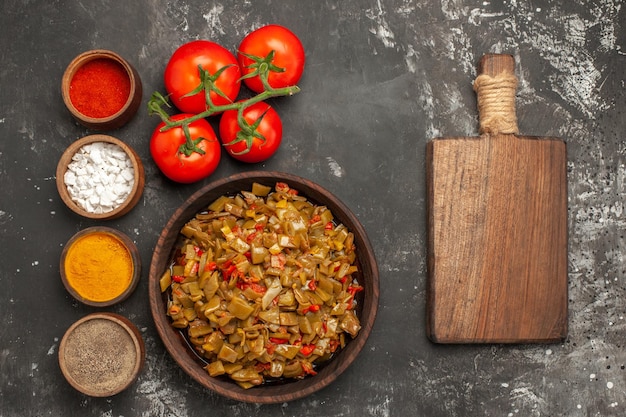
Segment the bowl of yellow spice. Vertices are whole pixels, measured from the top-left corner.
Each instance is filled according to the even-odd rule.
[[[139,280],[141,272],[141,263],[137,247],[127,235],[113,228],[100,226],[95,226],[81,230],[69,239],[61,255],[60,270],[62,281],[68,292],[76,299],[85,304],[96,307],[107,307],[125,300],[135,289]]]

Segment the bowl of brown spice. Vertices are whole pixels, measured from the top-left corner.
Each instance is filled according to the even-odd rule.
[[[149,272],[149,292],[151,311],[158,333],[171,356],[188,375],[203,386],[231,399],[254,403],[280,403],[303,398],[331,384],[356,360],[373,328],[379,300],[379,280],[376,259],[365,230],[357,218],[342,201],[316,183],[289,173],[254,171],[230,176],[208,184],[188,198],[174,213],[164,228],[155,247]]]
[[[115,229],[101,226],[94,226],[82,230],[71,237],[65,246],[61,256],[60,271],[62,281],[67,291],[77,300],[85,304],[96,307],[106,307],[121,302],[130,296],[137,286],[141,272],[141,262],[137,247],[127,235]]]
[[[115,395],[128,388],[138,377],[143,367],[145,360],[145,349],[144,342],[138,329],[129,319],[117,314],[104,312],[90,314],[77,321],[68,328],[60,343],[59,350],[59,365],[64,376],[70,385],[80,392],[93,397],[107,397]]]
[[[62,96],[66,106],[74,118],[83,125],[91,129],[104,130],[116,129],[124,125],[135,115],[141,102],[142,96],[142,84],[138,73],[127,61],[118,54],[109,50],[97,49],[84,52],[73,59],[65,70],[62,80]]]

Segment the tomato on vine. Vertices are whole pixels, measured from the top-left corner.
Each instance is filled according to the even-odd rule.
[[[273,107],[263,101],[244,108],[243,113],[243,121],[239,120],[239,111],[235,110],[225,111],[220,120],[219,132],[222,143],[228,154],[239,161],[251,163],[263,162],[275,154],[279,147],[283,137],[283,124],[278,113]]]
[[[275,97],[290,96],[301,91],[297,84],[304,70],[305,56],[302,44],[295,34],[280,25],[267,25],[250,33],[242,40],[236,57],[218,44],[204,40],[188,42],[177,49],[167,63],[164,78],[167,94],[153,93],[147,105],[150,115],[159,115],[161,122],[153,134],[150,145],[151,153],[157,165],[166,176],[175,181],[186,183],[195,182],[211,174],[219,164],[221,147],[210,124],[204,119],[222,113],[219,129],[223,144],[228,153],[238,160],[253,163],[264,161],[276,152],[282,140],[282,123],[276,111],[264,101]],[[242,80],[256,95],[237,102]],[[180,110],[181,114],[170,116],[171,103]]]
[[[203,118],[181,126],[168,127],[163,121],[158,125],[151,136],[150,145],[150,150],[153,160],[164,175],[175,182],[186,183],[192,183],[205,178],[212,174],[218,166],[221,156],[221,146],[211,125]],[[178,114],[171,117],[172,122],[183,120],[194,115],[188,114]]]
[[[303,46],[298,37],[288,29],[282,26],[273,24],[264,26],[248,34],[239,45],[237,56],[245,85],[253,91],[259,93],[266,90],[262,78],[264,71],[269,87],[274,88],[281,88],[296,85],[303,73],[305,62],[305,54]],[[262,67],[268,68],[269,72],[263,70]]]
[[[216,106],[233,103],[239,94],[241,73],[237,60],[232,53],[217,43],[205,40],[196,40],[181,45],[172,55],[166,66],[164,76],[165,87],[172,103],[182,112],[196,114],[207,111],[207,99]]]
[[[239,119],[239,110],[228,110],[222,114],[219,125],[219,136],[227,152],[234,158],[243,162],[256,163],[264,161],[271,157],[278,149],[282,140],[282,122],[277,112],[266,102],[257,102],[243,109],[243,121]]]

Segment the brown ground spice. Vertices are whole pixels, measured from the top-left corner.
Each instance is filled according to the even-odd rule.
[[[124,387],[132,380],[136,364],[138,360],[134,342],[129,333],[117,323],[104,319],[95,319],[87,321],[76,327],[66,340],[64,352],[66,368],[71,377],[77,385],[84,387],[95,394],[105,395]]]

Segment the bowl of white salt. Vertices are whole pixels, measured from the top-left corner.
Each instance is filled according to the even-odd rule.
[[[63,201],[67,207],[77,214],[90,219],[105,220],[121,217],[133,209],[140,199],[143,192],[145,180],[143,165],[140,158],[132,148],[121,140],[108,135],[95,134],[81,138],[70,145],[61,156],[56,170],[56,182],[58,191]]]

